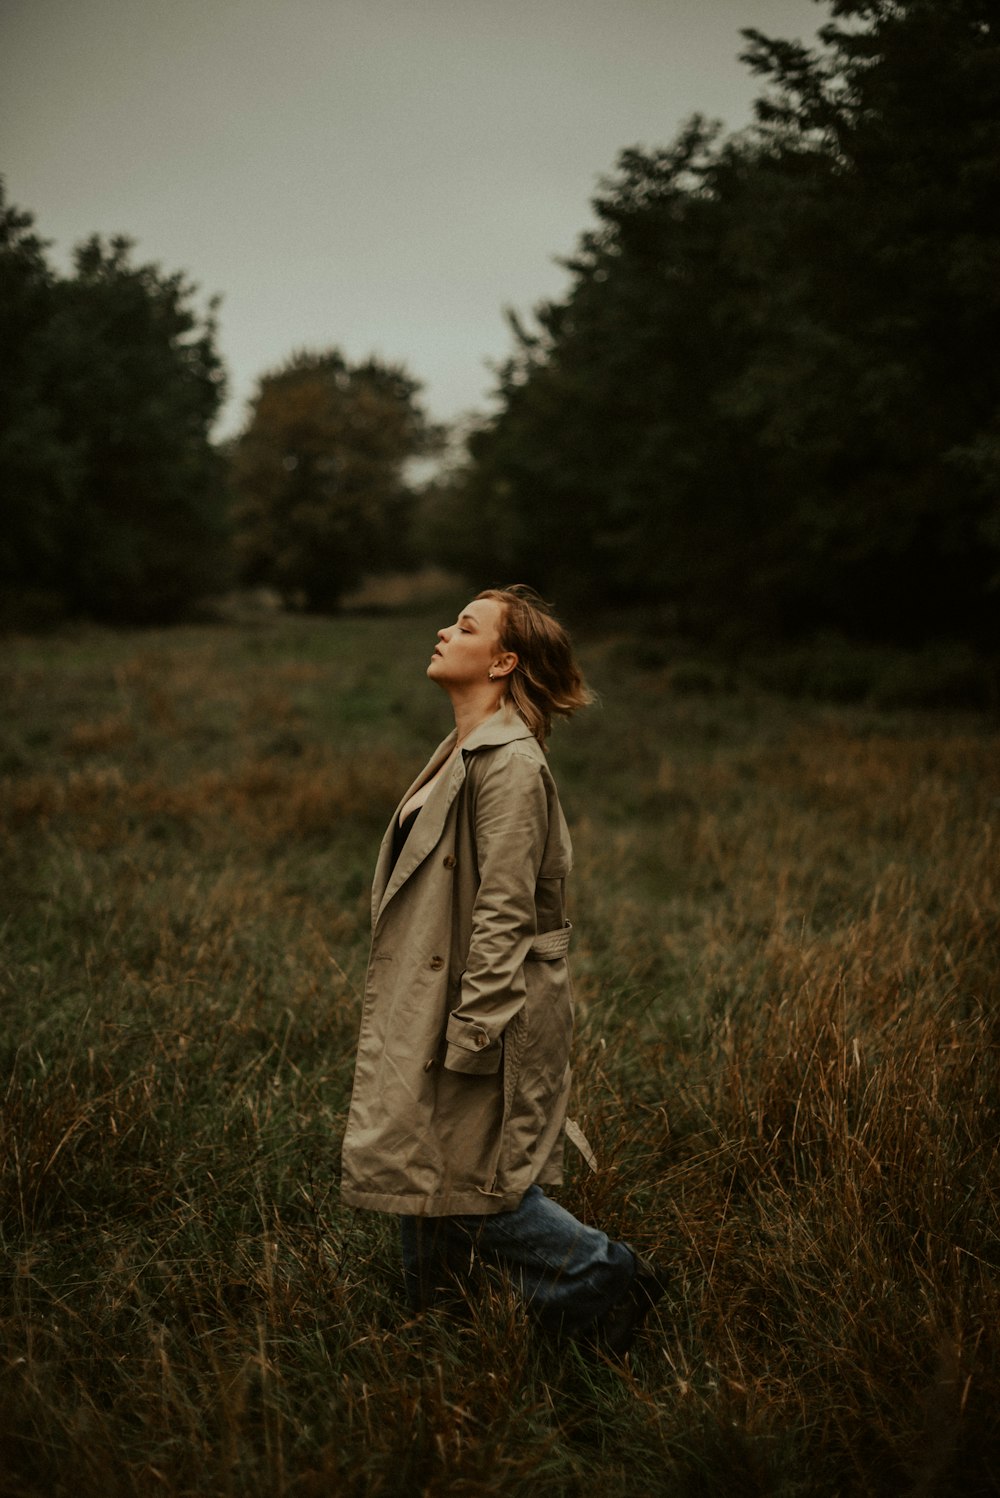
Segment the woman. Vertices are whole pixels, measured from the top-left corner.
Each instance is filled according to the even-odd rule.
[[[564,882],[572,864],[570,839],[544,749],[553,715],[567,716],[592,700],[563,629],[532,589],[519,586],[480,593],[439,636],[426,675],[449,694],[456,725],[403,797],[380,847],[372,898],[373,934],[351,1104],[343,1150],[343,1198],[348,1204],[400,1215],[406,1297],[415,1309],[436,1302],[466,1276],[476,1259],[506,1267],[542,1326],[609,1352],[624,1353],[663,1286],[660,1276],[626,1245],[578,1222],[543,1191],[561,1180],[564,1134],[586,1143],[566,1116],[572,1020]]]

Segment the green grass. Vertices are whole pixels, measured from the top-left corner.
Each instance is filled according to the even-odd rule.
[[[580,1494],[625,1495],[990,1494],[1000,1483],[998,1140],[1000,734],[988,716],[783,698],[740,674],[676,669],[623,632],[587,640],[583,655],[602,705],[557,730],[551,754],[578,851],[572,890],[578,1019],[576,1112],[600,1154],[600,1172],[574,1171],[561,1196],[572,1210],[673,1264],[673,1293],[625,1368],[540,1345],[502,1285],[485,1292],[465,1321],[409,1317],[401,1307],[393,1220],[345,1211],[337,1199],[339,1155],[367,948],[368,884],[380,831],[401,789],[449,725],[447,702],[423,680],[436,618],[420,616],[203,627],[125,635],[96,631],[6,642],[0,676],[0,846],[3,858],[2,1237],[0,1492],[6,1495],[295,1495]]]

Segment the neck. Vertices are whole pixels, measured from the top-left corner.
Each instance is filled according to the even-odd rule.
[[[451,699],[454,713],[458,747],[477,728],[496,713],[502,700],[503,692],[494,684],[487,683],[488,690],[476,689],[459,697],[453,694]]]

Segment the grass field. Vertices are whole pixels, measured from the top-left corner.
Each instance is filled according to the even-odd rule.
[[[9,639],[2,648],[3,1055],[0,1490],[5,1498],[149,1495],[628,1495],[984,1495],[1000,1489],[1000,1066],[1000,735],[994,718],[803,703],[685,669],[628,632],[584,640],[582,656],[603,703],[556,733],[551,753],[578,852],[571,894],[578,1017],[576,1112],[601,1157],[598,1174],[575,1170],[561,1196],[572,1210],[674,1266],[673,1293],[624,1368],[540,1345],[502,1286],[475,1302],[470,1321],[408,1317],[401,1307],[393,1222],[338,1205],[338,1159],[366,957],[368,885],[379,835],[401,789],[449,725],[447,701],[423,680],[436,615]]]

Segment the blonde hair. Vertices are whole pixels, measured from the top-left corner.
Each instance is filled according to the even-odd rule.
[[[569,636],[552,612],[550,607],[529,585],[515,584],[504,588],[487,589],[477,595],[480,599],[492,599],[502,606],[499,636],[500,649],[517,654],[518,663],[507,680],[507,697],[543,748],[551,729],[553,716],[569,717],[578,709],[593,702],[594,698],[574,657]]]

